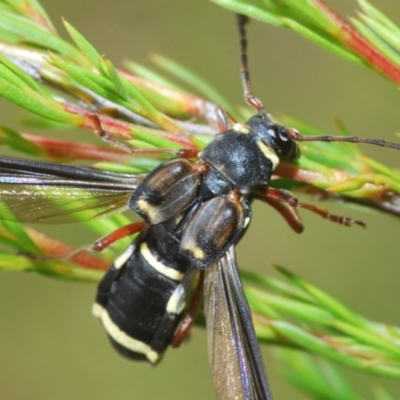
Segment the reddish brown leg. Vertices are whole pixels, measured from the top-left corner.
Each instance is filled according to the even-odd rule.
[[[99,116],[96,112],[91,115],[91,119],[93,120],[94,126],[94,131],[96,135],[113,146],[118,148],[128,153],[132,152],[131,151],[131,147],[126,144],[119,141],[114,138],[105,131],[103,130]]]
[[[93,251],[100,252],[110,246],[114,243],[126,237],[142,231],[145,227],[146,223],[142,221],[138,222],[132,223],[117,229],[109,234],[99,239],[92,245],[83,246],[75,250],[63,255],[62,258],[66,259],[70,259],[86,251]]]
[[[276,198],[266,196],[261,198],[262,197],[255,197],[259,199],[266,202],[278,211],[283,217],[291,228],[297,233],[301,233],[304,229],[304,227],[296,208],[283,201],[275,199]]]
[[[142,231],[146,225],[146,223],[142,221],[140,222],[132,223],[122,227],[103,237],[99,239],[92,245],[87,245],[71,251],[69,247],[65,247],[65,252],[63,253],[59,250],[57,254],[46,255],[42,256],[31,256],[36,260],[62,259],[65,260],[73,260],[84,259],[84,251],[93,251],[100,252],[114,243],[126,237]]]
[[[139,155],[147,155],[149,156],[157,154],[171,154],[180,157],[191,158],[195,158],[198,154],[198,150],[194,149],[185,149],[177,150],[173,149],[155,148],[133,148],[126,144],[122,142],[117,140],[112,136],[105,131],[102,127],[99,115],[95,113],[90,116],[93,122],[94,126],[94,133],[98,136],[103,140],[107,142],[111,145],[122,150],[127,153]]]
[[[232,116],[220,107],[217,107],[216,111],[216,115],[218,124],[218,128],[220,132],[224,132],[232,128],[236,121],[234,120]]]
[[[132,223],[117,229],[111,233],[99,239],[92,245],[90,249],[94,251],[100,252],[114,243],[128,236],[130,236],[143,230],[146,225],[147,224],[143,221]]]
[[[339,216],[334,214],[329,213],[327,209],[317,206],[306,203],[303,203],[291,195],[291,193],[283,189],[268,188],[263,192],[255,195],[255,197],[263,201],[269,202],[266,199],[274,199],[278,201],[286,203],[292,207],[298,207],[303,208],[315,213],[328,220],[332,222],[338,223],[345,226],[350,226],[354,224],[359,226],[366,227],[366,224],[362,221],[355,220],[351,218]],[[287,220],[289,224],[291,223]]]
[[[199,276],[198,283],[194,294],[193,295],[189,308],[171,342],[171,347],[179,347],[182,342],[187,335],[191,328],[196,318],[201,302],[203,296],[204,282],[204,270],[201,270]]]
[[[175,150],[177,149],[159,148],[129,148],[129,153],[133,155],[148,156],[156,155],[161,154],[170,154],[174,156],[186,158],[197,158],[199,151],[196,149],[183,149]]]
[[[199,150],[195,149],[181,149],[176,151],[176,155],[179,157],[186,158],[198,158]]]

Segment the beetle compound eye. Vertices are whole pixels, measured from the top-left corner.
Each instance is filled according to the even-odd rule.
[[[300,154],[300,152],[297,143],[291,139],[287,131],[287,129],[281,126],[275,126],[275,139],[278,152],[281,160],[294,161]]]
[[[267,139],[265,140],[275,151],[281,160],[293,161],[300,155],[299,149],[295,141],[291,138],[289,133],[286,128],[277,124],[273,124],[267,128]]]
[[[267,133],[270,139],[274,142],[275,142],[278,147],[284,146],[286,142],[290,140],[286,132],[286,129],[280,125],[274,124],[268,128]]]
[[[279,140],[283,143],[285,143],[289,141],[290,140],[287,134],[286,129],[280,126],[279,127],[278,131],[279,133]]]

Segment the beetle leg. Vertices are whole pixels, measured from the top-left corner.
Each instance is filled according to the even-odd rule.
[[[323,218],[328,220],[332,222],[338,223],[345,226],[358,225],[366,228],[366,224],[362,221],[357,220],[347,217],[339,216],[335,214],[332,214],[325,208],[310,204],[301,202],[296,198],[287,190],[268,187],[263,193],[259,193],[254,195],[254,197],[263,201],[267,201],[267,199],[273,199],[282,202],[286,203],[292,207],[299,207],[310,211],[319,215]]]

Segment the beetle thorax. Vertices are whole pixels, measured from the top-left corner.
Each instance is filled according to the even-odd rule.
[[[233,129],[217,135],[214,141],[209,144],[199,156],[210,165],[243,193],[247,193],[254,187],[268,184],[272,173],[279,161],[277,154],[271,147],[261,141],[248,126],[244,125],[236,124]]]

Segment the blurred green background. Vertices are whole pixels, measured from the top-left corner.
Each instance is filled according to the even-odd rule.
[[[0,399],[13,400],[32,399],[73,400],[90,399],[214,399],[207,359],[205,330],[194,328],[189,341],[176,350],[169,350],[163,362],[155,370],[143,364],[132,363],[116,355],[108,344],[105,334],[90,311],[95,292],[95,285],[64,282],[27,274],[4,273],[0,277]],[[382,214],[326,203],[332,212],[364,220],[369,228],[345,228],[325,221],[310,213],[301,212],[306,228],[302,235],[296,235],[288,228],[282,218],[264,204],[255,204],[252,226],[238,247],[239,264],[242,268],[274,275],[271,262],[283,265],[339,299],[369,319],[400,325],[399,304],[399,221]],[[252,22],[249,28],[250,64],[253,86],[269,112],[276,116],[282,113],[301,119],[334,135],[333,118],[339,116],[354,135],[396,140],[394,133],[399,130],[399,93],[395,86],[371,71],[348,63],[288,31]],[[161,53],[193,69],[210,81],[237,104],[243,105],[242,92],[239,76],[237,32],[233,15],[206,0],[131,1],[83,0],[41,0],[42,4],[65,37],[60,21],[62,15],[87,37],[98,49],[119,66],[125,57],[148,65],[147,56],[151,52]],[[262,346],[275,399],[305,399],[279,378],[272,349]],[[372,398],[370,392],[375,383],[380,382],[400,399],[400,382],[385,380],[343,369],[367,400]],[[82,238],[80,226],[66,225],[52,228],[51,232],[75,246],[89,243],[94,239],[93,234]],[[399,153],[391,150],[368,148],[364,152],[399,168]],[[13,123],[26,114],[2,101],[2,123]],[[374,4],[400,23],[397,1],[375,0]],[[326,2],[343,15],[354,14],[355,1],[334,0]]]

